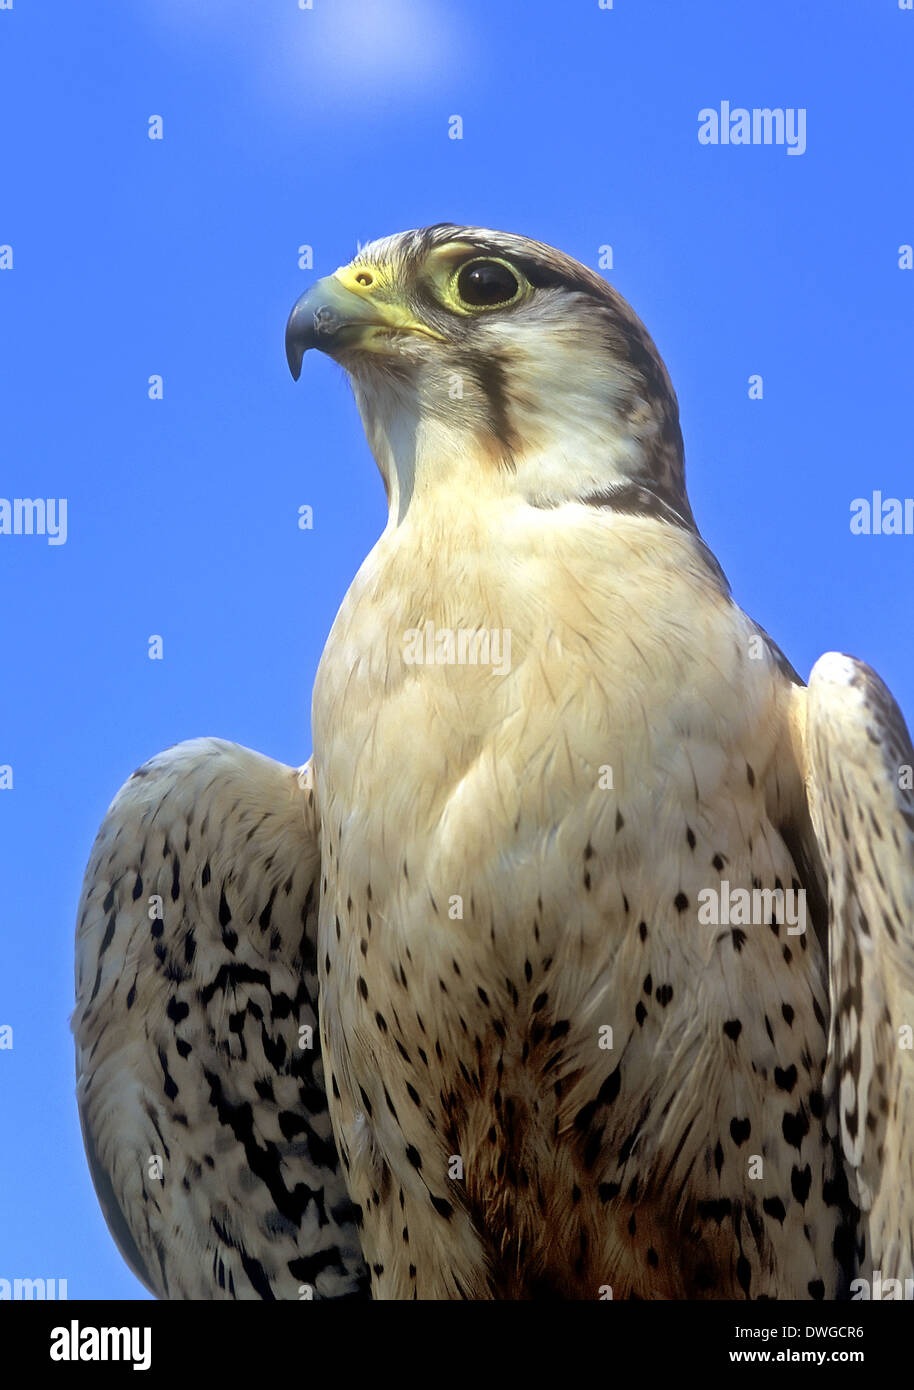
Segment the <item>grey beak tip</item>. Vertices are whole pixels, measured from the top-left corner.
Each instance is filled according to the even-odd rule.
[[[338,332],[350,325],[357,327],[372,320],[371,309],[361,304],[357,296],[346,290],[330,276],[313,284],[298,300],[289,315],[285,332],[285,344],[287,360],[292,377],[297,381],[301,373],[304,353],[312,348],[328,352]]]
[[[297,382],[300,377],[303,358],[304,354],[300,349],[288,347],[286,354],[290,372],[293,380]]]
[[[296,312],[294,308],[286,325],[285,338],[285,351],[290,372],[295,382],[300,378],[305,347],[301,340],[301,334],[297,331]]]

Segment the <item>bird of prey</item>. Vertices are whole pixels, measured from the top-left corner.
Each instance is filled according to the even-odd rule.
[[[287,324],[287,355],[296,379],[306,350],[323,350],[346,370],[389,498],[389,523],[348,590],[326,644],[312,697],[313,758],[299,771],[215,738],[183,743],[145,763],[121,789],[104,819],[88,866],[78,921],[76,1031],[79,1111],[97,1192],[123,1256],[157,1296],[173,1298],[581,1299],[842,1298],[869,1279],[914,1276],[914,803],[911,740],[894,699],[870,667],[845,655],[823,655],[805,686],[770,638],[735,603],[689,509],[676,395],[654,344],[628,305],[599,275],[546,244],[491,230],[442,224],[376,241],[300,297]]]

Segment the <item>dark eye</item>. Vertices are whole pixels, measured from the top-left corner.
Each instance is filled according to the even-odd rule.
[[[476,306],[492,306],[505,303],[513,299],[520,288],[517,277],[508,266],[497,261],[474,261],[464,266],[459,273],[457,281],[458,294],[465,303]]]

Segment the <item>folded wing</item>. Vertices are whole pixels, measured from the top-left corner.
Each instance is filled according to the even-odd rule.
[[[806,782],[812,821],[828,883],[831,1020],[827,1069],[852,1196],[859,1206],[865,1240],[860,1273],[879,1270],[883,1279],[914,1277],[914,792],[911,787],[914,752],[902,714],[883,682],[868,666],[843,655],[827,654],[813,668],[806,700]]]
[[[86,1149],[100,1203],[120,1250],[139,1278],[160,1298],[287,1299],[360,1296],[368,1289],[353,1212],[343,1180],[327,1111],[317,1014],[316,939],[320,868],[317,814],[307,765],[301,772],[219,739],[200,739],[176,746],[142,766],[119,791],[101,826],[85,877],[77,924],[75,1033],[78,1101]]]

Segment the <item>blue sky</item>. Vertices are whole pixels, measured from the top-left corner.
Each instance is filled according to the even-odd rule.
[[[298,765],[310,754],[310,690],[323,643],[346,587],[385,523],[383,492],[341,369],[315,354],[294,386],[282,354],[285,317],[306,283],[349,259],[360,240],[444,220],[502,228],[550,242],[595,266],[601,245],[613,246],[612,281],[637,309],[664,355],[680,399],[692,506],[742,605],[770,631],[805,677],[819,653],[836,648],[866,658],[887,680],[910,720],[914,710],[914,663],[910,639],[914,536],[852,536],[849,504],[860,495],[911,496],[912,271],[899,269],[898,246],[914,241],[910,132],[914,16],[891,1],[618,0],[606,11],[595,1],[315,0],[309,12],[290,0],[107,0],[90,5],[10,0],[0,11],[0,245],[13,247],[13,269],[0,270],[0,476],[3,496],[68,498],[67,543],[0,534],[0,764],[13,767],[14,788],[0,791],[0,1023],[13,1026],[14,1048],[0,1052],[0,1277],[67,1278],[70,1297],[123,1298],[143,1294],[107,1234],[85,1166],[74,1097],[72,934],[82,872],[104,808],[134,766],[178,739],[216,733]],[[731,105],[807,109],[807,148],[699,145],[699,110]],[[164,636],[164,661],[147,659],[149,635]],[[313,507],[313,531],[297,529],[298,507]],[[163,400],[147,399],[149,376],[163,376]],[[296,264],[302,243],[313,246],[313,272]],[[749,376],[762,374],[764,399],[749,400]],[[164,139],[148,140],[149,116],[162,116]],[[448,119],[463,117],[463,140],[448,139]]]

